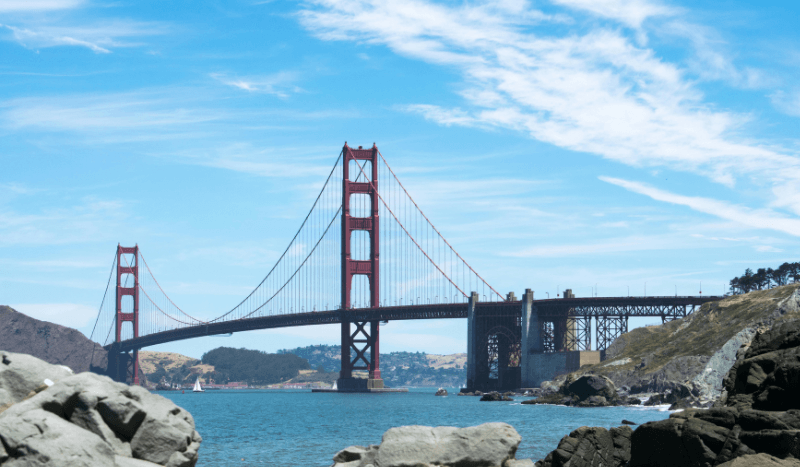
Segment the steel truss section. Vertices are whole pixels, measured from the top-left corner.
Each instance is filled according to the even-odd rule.
[[[586,351],[591,350],[591,316],[579,316],[577,317],[569,317],[566,321],[566,330],[564,334],[564,339],[563,350],[573,350]]]
[[[683,318],[689,314],[694,312],[695,305],[687,305],[682,307],[678,307],[673,313],[661,315],[662,320],[662,324]],[[688,311],[689,307],[691,307],[691,311]]]
[[[628,316],[598,316],[596,320],[597,322],[597,350],[604,350],[615,340],[620,336],[628,331]]]

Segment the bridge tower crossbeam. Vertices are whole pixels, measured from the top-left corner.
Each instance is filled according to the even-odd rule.
[[[380,305],[379,284],[379,227],[378,165],[379,159],[377,145],[369,149],[351,148],[345,143],[343,150],[343,183],[341,256],[342,254],[342,287],[341,360],[342,368],[338,385],[341,390],[362,389],[363,381],[353,378],[353,370],[368,370],[369,375],[365,389],[380,389],[384,387],[379,364],[379,320],[361,321],[347,320],[347,313],[351,307],[351,292],[354,275],[364,275],[368,278],[370,293],[370,308],[376,308]],[[370,256],[368,260],[354,260],[351,256],[351,239],[353,231],[365,231],[369,233]],[[352,217],[350,209],[353,194],[366,194],[370,200],[370,215],[366,217]],[[355,172],[354,182],[350,180],[350,161],[355,161],[358,167]],[[367,161],[371,163],[369,173],[363,169]],[[355,324],[356,330],[351,333],[351,324]],[[365,175],[367,180],[361,181]],[[355,352],[354,358],[350,350]]]

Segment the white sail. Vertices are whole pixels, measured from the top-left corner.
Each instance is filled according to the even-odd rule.
[[[199,377],[198,377],[195,383],[193,390],[193,392],[204,392],[200,384]]]
[[[337,381],[334,381],[332,388],[334,390],[338,390],[337,383]]]

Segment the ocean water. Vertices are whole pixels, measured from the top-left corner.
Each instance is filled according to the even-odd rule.
[[[198,432],[203,436],[198,467],[294,466],[325,467],[332,465],[332,457],[338,450],[351,445],[379,444],[383,433],[391,427],[406,425],[451,426],[464,427],[489,422],[505,422],[513,426],[523,438],[516,457],[538,460],[555,448],[562,437],[580,426],[618,427],[624,418],[638,423],[669,418],[666,409],[634,407],[582,408],[542,405],[521,405],[522,396],[511,402],[480,402],[478,397],[455,396],[457,389],[448,389],[451,395],[436,398],[434,388],[412,389],[407,393],[365,394],[313,393],[307,390],[225,390],[200,393],[158,392],[193,414]]]

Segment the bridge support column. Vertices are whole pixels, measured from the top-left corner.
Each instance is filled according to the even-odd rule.
[[[134,338],[139,338],[139,292],[138,269],[138,245],[133,247],[123,247],[118,244],[117,253],[117,263],[116,308],[115,343],[122,342],[122,331],[124,322],[131,322]],[[140,385],[139,373],[138,348],[129,353],[121,352],[117,349],[113,349],[109,356],[109,365],[111,377],[119,382],[129,382],[135,385]],[[123,299],[126,295],[132,297],[132,309],[127,312],[123,308]],[[128,280],[122,281],[123,275],[130,275],[133,279],[132,287],[126,287]],[[123,255],[133,255],[132,260],[129,264]],[[124,267],[121,262],[125,262]],[[112,358],[114,362],[112,367]]]
[[[475,390],[477,374],[477,369],[479,362],[477,351],[480,345],[480,338],[478,330],[478,325],[476,317],[476,306],[479,300],[479,294],[476,292],[472,292],[468,300],[468,331],[467,375],[467,390],[471,392]]]
[[[530,387],[529,380],[528,371],[530,367],[530,354],[533,352],[542,352],[541,336],[539,330],[539,320],[538,311],[533,305],[533,293],[531,289],[526,289],[521,301],[521,339],[520,360],[521,382],[521,387]]]

